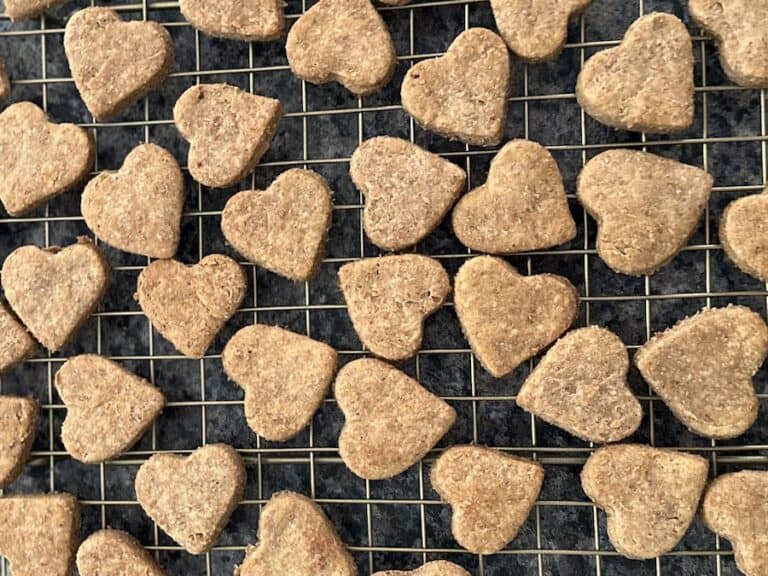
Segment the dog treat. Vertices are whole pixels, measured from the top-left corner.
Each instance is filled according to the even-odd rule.
[[[343,265],[338,272],[339,283],[354,327],[363,344],[375,355],[394,361],[407,359],[415,354],[421,346],[425,319],[441,307],[451,290],[449,277],[439,262],[429,257],[413,254],[407,254],[360,260]]]
[[[662,133],[681,132],[693,124],[694,106],[693,56],[692,40],[684,24],[672,14],[652,13],[637,19],[628,30],[621,45],[597,53],[584,64],[577,80],[576,93],[579,105],[591,116],[602,123],[615,128],[641,132]]]
[[[385,136],[373,138],[361,144],[352,155],[350,166],[350,174],[355,186],[364,194],[366,203],[363,218],[363,224],[367,235],[375,245],[385,250],[394,251],[403,250],[420,242],[436,228],[465,187],[467,174],[455,164],[402,139]]]
[[[269,576],[281,574],[296,576],[354,576],[358,573],[355,564],[349,552],[320,506],[305,496],[289,491],[275,493],[261,511],[257,544],[248,548],[243,564],[235,569],[235,576]]]
[[[2,271],[2,286],[9,304],[18,317],[37,340],[52,352],[60,350],[65,346],[97,307],[108,287],[110,274],[109,265],[100,250],[86,238],[80,236],[75,243],[64,248],[54,247],[45,249],[29,245],[14,250],[5,260]]]
[[[471,28],[458,36],[443,56],[419,62],[409,69],[403,81],[401,91],[402,106],[424,128],[445,137],[473,145],[492,146],[501,142],[506,123],[507,111],[507,101],[510,79],[510,60],[507,47],[499,36],[487,29],[481,28]]]
[[[20,475],[32,449],[36,431],[36,425],[39,414],[39,405],[37,401],[31,398],[22,398],[7,396],[0,396],[0,489],[6,488]]]
[[[768,283],[768,228],[766,224],[768,220],[768,187],[760,194],[751,195],[734,200],[726,207],[721,220],[719,230],[719,236],[725,251],[729,257],[742,271],[763,281]]]
[[[130,574],[138,576],[165,576],[164,572],[142,545],[126,532],[110,529],[104,529],[94,533],[85,540],[78,549],[76,560],[77,568],[80,576],[126,576]]]
[[[430,477],[433,488],[452,508],[453,513],[451,527],[453,535],[461,546],[476,554],[492,554],[498,552],[514,539],[522,525],[528,517],[540,492],[544,477],[544,468],[536,462],[507,455],[499,451],[475,445],[451,447],[439,457],[432,469]]]
[[[0,200],[10,216],[21,216],[80,183],[87,175],[96,157],[94,143],[86,131],[72,124],[56,124],[51,122],[44,111],[31,102],[21,102],[10,106],[0,114]]]
[[[278,327],[257,324],[239,330],[229,341],[223,351],[222,360],[224,369],[228,377],[236,382],[245,392],[245,413],[248,424],[254,432],[271,441],[286,441],[294,437],[307,426],[320,406],[330,387],[337,367],[337,355],[334,349],[325,344]]]
[[[91,7],[76,12],[67,23],[64,36],[64,47],[75,84],[87,108],[98,121],[108,120],[161,85],[170,71],[174,60],[173,43],[167,30],[158,23],[149,21],[123,21],[115,11],[101,7]]]
[[[387,363],[374,359],[360,359],[345,365],[340,371],[334,386],[336,399],[346,421],[338,442],[340,456],[346,465],[360,477],[373,480],[393,477],[405,471],[423,458],[449,430],[456,420],[456,412],[451,406],[425,389],[415,380]]]
[[[534,142],[523,140],[515,140],[505,145],[492,161],[487,182],[460,199],[453,212],[453,226],[455,234],[463,244],[475,250],[497,254],[550,248],[571,240],[576,237],[576,226],[570,211],[561,175],[555,160],[545,148]]]
[[[5,13],[14,21],[36,18],[49,9],[68,2],[65,0],[4,0],[5,8]]]
[[[577,290],[566,278],[550,274],[524,276],[504,260],[487,255],[468,260],[459,270],[455,279],[455,307],[463,330],[475,355],[490,374],[498,378],[510,373],[522,363],[553,342],[571,326],[577,316],[579,301]]]
[[[371,576],[471,576],[468,572],[461,567],[451,562],[445,561],[434,561],[429,562],[418,568],[410,571],[390,570],[375,573]]]
[[[282,114],[282,106],[278,100],[252,94],[226,84],[208,84],[194,86],[185,91],[177,101],[173,111],[174,121],[180,133],[190,144],[188,166],[190,173],[195,180],[209,187],[222,188],[236,184],[253,171],[261,158],[268,149]]]
[[[387,27],[369,0],[320,0],[309,9],[293,24],[287,36],[286,49],[287,58],[291,69],[297,77],[315,84],[322,84],[333,81],[341,84],[350,91],[361,96],[376,92],[388,83],[395,69],[396,61],[395,49]]]
[[[136,497],[139,503],[149,517],[176,542],[191,554],[197,555],[207,552],[213,546],[243,497],[246,478],[245,465],[235,449],[225,444],[212,444],[197,449],[187,457],[164,453],[154,455],[140,467],[135,480]]]
[[[649,559],[671,551],[683,537],[694,517],[707,480],[708,462],[705,458],[687,453],[641,445],[624,444],[607,446],[599,449],[588,459],[581,473],[582,487],[589,498],[606,512],[609,539],[619,553],[631,559]]]
[[[33,356],[36,352],[37,344],[29,334],[26,329],[15,317],[5,304],[0,302],[0,374],[19,364]]]
[[[612,150],[600,154],[588,162],[579,177],[577,197],[587,210],[598,222],[597,251],[603,261],[614,271],[631,275],[651,274],[672,260],[686,244],[695,231],[708,202],[713,182],[712,176],[701,169],[645,152],[628,150]]]
[[[308,281],[314,274],[323,257],[327,235],[331,222],[333,207],[332,193],[323,177],[309,170],[293,169],[281,174],[266,191],[250,190],[240,192],[229,199],[222,214],[221,226],[224,236],[233,247],[251,261],[275,273],[293,280]]]
[[[551,424],[557,426],[586,441],[601,443],[616,442],[628,437],[638,429],[643,415],[642,408],[627,384],[627,374],[629,366],[628,354],[622,341],[614,334],[605,328],[591,326],[570,332],[562,338],[550,349],[525,382],[516,399],[518,406]]]
[[[752,381],[768,353],[768,328],[760,316],[744,306],[729,306],[724,308],[705,309],[693,316],[685,319],[666,331],[658,334],[637,351],[634,360],[643,377],[664,401],[677,418],[696,434],[717,439],[737,437],[750,428],[757,418],[759,402]]]
[[[0,58],[0,101],[4,100],[9,96],[11,87],[9,78],[5,68],[4,62],[2,58]]]
[[[179,0],[179,7],[183,15],[194,27],[211,36],[244,41],[253,41],[276,40],[281,36],[284,26],[284,14],[283,3],[279,0]]]

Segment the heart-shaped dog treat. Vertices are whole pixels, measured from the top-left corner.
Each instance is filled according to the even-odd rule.
[[[36,339],[51,352],[59,351],[66,345],[98,305],[108,286],[110,273],[108,264],[101,251],[86,238],[81,237],[73,244],[62,249],[57,247],[43,249],[36,246],[24,246],[17,249],[6,258],[2,271],[2,286],[10,306]]]
[[[402,83],[401,96],[403,107],[424,128],[443,136],[470,144],[487,146],[500,144],[506,123],[507,111],[507,98],[510,80],[510,61],[507,47],[499,36],[484,28],[471,28],[457,37],[450,46],[444,56],[420,62],[409,69]]]
[[[414,355],[421,345],[424,320],[441,307],[451,290],[449,277],[439,262],[429,257],[413,254],[364,259],[349,263],[341,267],[338,273],[339,281],[353,325],[362,343],[376,355],[389,360],[404,360]]]
[[[182,173],[174,157],[164,149],[152,144],[142,144],[130,152],[119,172],[104,172],[89,182],[82,195],[81,210],[86,223],[96,236],[111,246],[124,251],[156,258],[169,258],[174,256],[178,247],[184,200],[184,185]]]
[[[320,0],[300,17],[289,30],[286,45],[287,60],[294,74],[300,78],[315,84],[321,84],[333,81],[338,82],[355,94],[366,95],[377,91],[389,82],[396,65],[395,51],[388,29],[370,0]]]
[[[456,235],[463,244],[475,250],[497,254],[549,248],[573,239],[576,234],[576,226],[570,211],[561,175],[555,160],[545,148],[534,142],[523,140],[515,140],[505,145],[492,161],[486,184],[472,191],[461,199],[453,211],[453,227]]]
[[[122,110],[140,99],[163,82],[170,71],[174,57],[172,40],[166,29],[158,23],[145,21],[124,22],[115,11],[100,7],[91,7],[76,12],[67,23],[64,36],[64,47],[75,84],[87,108],[96,119],[102,121],[110,119]]]
[[[456,420],[456,412],[451,406],[425,389],[415,380],[388,364],[377,359],[360,359],[345,365],[339,373],[334,386],[336,399],[346,421],[338,442],[340,456],[347,466],[360,477],[372,480],[390,478],[405,471],[423,458],[447,432]]]
[[[683,537],[694,517],[707,480],[708,462],[705,458],[687,453],[639,445],[624,444],[607,446],[599,449],[588,459],[581,473],[581,484],[588,497],[606,512],[609,539],[619,553],[632,559],[649,559],[671,551]]]
[[[597,251],[604,262],[614,271],[632,275],[651,274],[672,260],[686,244],[695,231],[708,202],[713,182],[713,177],[703,170],[669,159],[639,151],[625,150],[612,150],[602,153],[589,161],[579,176],[577,197],[586,209],[598,222]]]
[[[757,418],[759,405],[752,380],[768,354],[768,328],[760,316],[744,306],[730,306],[723,308],[706,309],[691,317],[684,319],[668,330],[656,335],[637,352],[634,360],[643,377],[661,397],[673,413],[693,432],[711,438],[734,438],[749,429]]]
[[[14,21],[35,18],[43,13],[47,10],[67,2],[69,0],[5,0],[5,13]]]
[[[257,324],[241,329],[229,341],[223,351],[222,360],[225,373],[245,391],[245,413],[248,424],[254,432],[271,441],[285,441],[291,439],[307,426],[328,392],[337,367],[337,355],[334,349],[325,344],[278,327]]]
[[[179,0],[179,7],[185,18],[196,28],[211,36],[246,41],[274,40],[279,38],[282,33],[284,25],[284,16],[283,3],[279,0]]]
[[[721,220],[719,230],[720,239],[726,252],[730,258],[742,271],[763,281],[768,283],[768,187],[762,193],[748,196],[733,201],[726,207]]]
[[[251,261],[275,273],[291,279],[305,281],[311,278],[322,260],[327,234],[331,224],[333,201],[331,192],[323,177],[309,170],[293,169],[280,175],[266,191],[250,190],[241,192],[229,198],[222,215],[221,225],[224,236],[233,247]]]
[[[191,554],[203,554],[212,548],[243,496],[246,479],[245,465],[236,450],[225,444],[213,444],[199,448],[187,457],[173,454],[156,454],[140,467],[136,475],[135,486],[137,500],[148,516],[175,541]]]
[[[164,572],[143,546],[127,533],[117,530],[105,529],[94,533],[85,540],[80,546],[77,553],[76,562],[80,576],[124,576],[131,574],[138,576],[165,576]]]
[[[39,410],[39,404],[33,398],[22,398],[7,396],[0,396],[0,490],[8,487],[21,473],[30,453],[34,441]]]
[[[4,303],[0,303],[0,374],[28,359],[34,355],[37,348],[37,344],[29,334],[26,329],[14,316]]]
[[[510,373],[522,363],[553,342],[572,325],[577,315],[579,302],[578,292],[566,278],[550,274],[523,276],[504,260],[488,256],[470,259],[460,269],[455,278],[455,306],[461,325],[474,353],[489,373],[498,378]]]
[[[2,101],[9,96],[11,87],[9,78],[5,68],[4,62],[2,58],[0,58],[0,101]]]
[[[357,188],[364,194],[366,203],[363,222],[366,233],[374,244],[385,250],[398,251],[414,245],[431,233],[439,224],[465,187],[466,173],[455,164],[402,139],[384,136],[371,139],[361,144],[353,154],[350,164],[350,175]]]
[[[588,114],[603,124],[620,129],[657,133],[681,132],[692,126],[694,110],[693,50],[691,38],[684,24],[672,14],[652,13],[637,19],[628,30],[621,45],[597,53],[584,64],[577,80],[576,93],[579,104]]]
[[[470,576],[468,572],[461,567],[451,562],[445,561],[433,561],[425,564],[419,568],[411,571],[390,570],[374,573],[373,576]]]

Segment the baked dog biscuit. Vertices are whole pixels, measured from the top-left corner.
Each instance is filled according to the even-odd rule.
[[[281,36],[284,25],[284,14],[283,3],[279,0],[179,0],[179,7],[184,17],[196,28],[211,36],[246,41],[276,40]]]
[[[726,207],[720,223],[719,234],[724,250],[729,257],[742,271],[763,281],[768,283],[768,187],[760,194],[750,195],[733,201]]]
[[[40,408],[38,402],[31,398],[22,398],[7,396],[0,396],[0,489],[5,489],[20,475],[31,451],[35,436],[38,417]]]
[[[451,562],[445,561],[433,561],[425,564],[419,568],[410,571],[390,570],[375,573],[371,576],[470,576],[468,572],[459,566]]]
[[[11,88],[9,78],[5,68],[4,62],[2,58],[0,58],[0,101],[4,100],[9,96]]]
[[[25,327],[20,323],[4,303],[0,303],[0,374],[10,369],[28,359],[34,355],[37,349],[37,344],[27,331]]]
[[[125,532],[111,529],[104,529],[91,534],[79,547],[76,559],[77,568],[80,576],[126,576],[130,575],[143,576],[165,576],[164,572],[144,547],[131,536]]]
[[[36,18],[47,10],[67,2],[67,0],[4,0],[5,8],[5,13],[14,21]]]

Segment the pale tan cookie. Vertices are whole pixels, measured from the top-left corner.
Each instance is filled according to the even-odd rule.
[[[576,93],[579,104],[588,114],[600,122],[614,128],[655,133],[680,132],[690,127],[693,121],[694,107],[693,54],[692,40],[684,24],[672,14],[652,13],[637,19],[628,30],[622,43],[617,47],[598,52],[584,64],[577,80]]]
[[[21,247],[12,252],[3,263],[2,276],[2,286],[9,304],[18,317],[37,340],[52,352],[60,350],[65,346],[97,307],[109,285],[110,273],[109,265],[100,250],[87,238],[79,237],[77,242],[64,248],[54,247],[45,249],[30,245]]]
[[[190,142],[188,165],[190,173],[195,180],[209,187],[222,188],[236,184],[254,169],[269,146],[282,114],[282,106],[278,100],[249,93],[225,84],[196,85],[185,91],[177,101],[173,111],[174,121],[182,137]]]
[[[396,65],[395,49],[387,27],[369,0],[320,0],[300,17],[293,25],[287,35],[286,52],[291,71],[298,77],[315,84],[321,84],[333,81],[339,83],[352,92],[361,96],[376,92],[390,81]]]
[[[744,306],[730,306],[723,308],[705,309],[693,316],[679,322],[667,331],[657,334],[637,351],[634,360],[644,379],[648,382],[676,416],[693,432],[711,438],[733,438],[748,430],[757,419],[759,403],[752,380],[768,353],[768,328],[760,316]]]
[[[237,262],[224,255],[214,254],[205,257],[195,265],[187,266],[175,260],[161,260],[153,262],[143,270],[139,276],[136,296],[141,308],[161,335],[173,344],[182,354],[192,357],[202,357],[210,346],[216,336],[239,307],[245,296],[247,284],[244,272]]]
[[[79,547],[76,559],[77,568],[80,576],[165,576],[164,572],[144,547],[130,535],[122,531],[110,529],[103,529],[92,534]]]
[[[363,344],[376,355],[389,360],[404,360],[414,355],[421,345],[424,321],[441,307],[451,290],[449,277],[438,261],[422,255],[409,254],[365,259],[346,264],[339,269],[338,276],[340,286],[354,327]]]
[[[600,154],[588,162],[579,176],[577,198],[598,223],[597,251],[603,261],[614,271],[632,275],[651,274],[672,260],[686,244],[695,231],[708,202],[713,182],[713,177],[704,170],[645,152],[629,150],[612,150]]]
[[[322,259],[328,231],[331,225],[333,206],[332,193],[323,177],[309,170],[293,169],[283,173],[265,190],[249,190],[240,192],[229,199],[223,211],[221,222],[222,232],[229,243],[249,260],[275,273],[293,280],[304,281],[311,279]]]
[[[211,36],[246,41],[276,40],[281,36],[284,25],[284,9],[282,0],[179,0],[179,7],[184,17],[196,28]]]
[[[162,84],[172,67],[174,58],[173,43],[167,30],[158,23],[149,21],[123,21],[115,11],[101,7],[91,7],[76,12],[67,22],[64,37],[64,47],[75,84],[87,108],[98,121],[108,120]]]
[[[445,561],[431,561],[416,569],[411,571],[389,570],[375,573],[371,576],[471,576],[468,572],[461,567],[451,562]]]
[[[469,144],[487,146],[500,144],[506,123],[510,74],[510,61],[507,47],[499,36],[485,28],[471,28],[458,36],[443,56],[419,62],[409,69],[402,83],[401,96],[403,107],[422,127],[445,137]]]
[[[245,465],[236,450],[225,444],[212,444],[197,449],[186,457],[166,453],[154,455],[140,467],[135,480],[136,497],[139,503],[149,517],[165,532],[188,552],[195,555],[204,553],[212,548],[243,496],[246,479]]]
[[[0,58],[0,101],[4,100],[9,96],[11,88],[9,78],[5,68],[4,62],[2,58]]]
[[[5,13],[14,21],[36,18],[47,10],[66,3],[69,0],[4,0],[5,8]]]
[[[7,396],[0,396],[0,489],[6,488],[20,475],[31,451],[35,436],[38,417],[40,408],[38,402],[32,398],[23,398]]]
[[[27,330],[12,313],[4,303],[0,303],[0,374],[28,359],[34,355],[37,348],[37,344],[27,331]]]
[[[494,158],[491,164],[486,183],[462,197],[454,209],[452,217],[454,233],[461,242],[474,250],[497,254],[541,249],[553,247],[573,239],[576,234],[576,225],[570,211],[561,175],[556,161],[544,147],[532,141],[515,140],[505,145]]]
[[[566,278],[550,274],[524,276],[504,260],[487,255],[468,260],[460,269],[455,278],[455,306],[461,325],[474,353],[488,372],[498,378],[510,373],[522,363],[556,340],[576,319],[579,302],[578,292]]]
[[[389,251],[403,250],[420,242],[438,226],[447,212],[464,189],[466,182],[466,173],[455,164],[427,151],[408,141],[382,135],[363,142],[352,155],[350,166],[350,175],[355,185],[364,195],[366,204],[363,217],[363,223],[366,234],[375,245]]]
[[[357,570],[354,561],[346,547],[339,537],[333,525],[320,507],[307,497],[293,492],[285,491],[274,494],[261,511],[258,535],[259,543],[247,549],[243,564],[235,569],[235,576],[272,576],[280,574],[295,576],[356,576]]]
[[[768,283],[768,187],[762,193],[743,197],[733,201],[725,209],[719,227],[719,236],[724,249],[728,256],[742,271],[763,281]]]
[[[291,439],[307,426],[328,392],[337,368],[337,355],[334,349],[323,343],[278,327],[257,324],[239,330],[229,341],[223,350],[222,359],[224,369],[228,377],[237,383],[245,392],[244,410],[248,424],[254,432],[271,441],[285,441]]]
[[[456,420],[456,412],[451,406],[425,389],[415,380],[387,363],[374,359],[358,359],[344,366],[340,371],[334,386],[335,395],[339,406],[345,417],[345,424],[338,441],[339,453],[345,464],[360,477],[373,480],[393,477],[408,469],[423,458],[449,430]]]

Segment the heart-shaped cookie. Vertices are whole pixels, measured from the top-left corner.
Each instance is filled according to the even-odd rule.
[[[155,454],[139,468],[135,481],[136,498],[148,516],[165,532],[188,552],[195,555],[204,553],[212,548],[243,496],[246,479],[245,465],[236,450],[225,444],[213,444],[199,448],[187,457],[168,453]]]
[[[56,6],[66,3],[69,0],[4,0],[5,8],[5,13],[14,21],[35,18],[43,13],[47,10]]]
[[[576,93],[578,102],[585,112],[603,124],[619,129],[657,133],[668,133],[686,130],[693,123],[694,107],[693,54],[692,40],[684,24],[672,14],[652,13],[637,19],[628,30],[622,43],[617,47],[598,52],[584,64],[577,80]]]
[[[248,424],[254,432],[271,441],[285,441],[291,439],[307,426],[328,392],[337,367],[337,355],[334,349],[323,343],[278,327],[257,324],[241,329],[229,341],[223,350],[222,359],[224,369],[228,377],[236,382],[245,392],[245,413]]]
[[[515,368],[553,342],[572,325],[577,315],[579,302],[578,292],[566,278],[550,274],[523,276],[503,259],[487,256],[470,259],[460,269],[455,278],[455,306],[461,325],[474,353],[488,372],[497,378],[512,372]]]
[[[205,257],[198,264],[187,266],[175,260],[161,260],[153,262],[143,270],[139,276],[136,297],[142,309],[156,329],[184,355],[192,357],[202,357],[218,333],[239,307],[245,296],[247,284],[244,272],[237,262],[224,255],[214,254]]]
[[[276,0],[179,0],[179,7],[184,17],[196,28],[211,36],[246,41],[276,40],[281,36],[284,25],[284,15],[283,2]]]
[[[395,69],[396,61],[394,46],[388,30],[380,15],[369,0],[320,0],[300,17],[292,26],[287,36],[286,49],[287,58],[292,71],[298,77],[315,84],[320,84],[335,81],[357,95],[366,95],[377,91],[389,82]]]
[[[505,145],[491,162],[487,183],[461,198],[453,212],[453,226],[455,234],[463,244],[475,250],[497,254],[535,250],[553,247],[573,239],[576,234],[576,226],[570,211],[561,175],[556,162],[550,153],[542,146],[534,142],[523,140],[515,140]]]
[[[62,248],[55,247],[44,249],[34,246],[24,246],[17,249],[6,258],[2,271],[2,286],[10,306],[34,337],[49,350],[54,352],[62,349],[96,308],[107,289],[110,275],[109,266],[102,252],[86,238],[80,237],[75,244]]]
[[[389,360],[404,360],[414,355],[421,345],[425,319],[440,308],[450,292],[450,279],[438,261],[422,255],[407,254],[365,259],[349,263],[341,267],[338,273],[339,282],[354,327],[363,344],[376,355]]]
[[[371,241],[380,248],[391,251],[402,250],[418,243],[435,229],[463,190],[466,183],[466,173],[455,164],[425,150],[410,142],[397,138],[382,136],[365,141],[355,150],[350,163],[350,175],[357,188],[364,194],[366,203],[363,219],[364,228]]]
[[[340,371],[334,386],[335,396],[346,420],[338,441],[339,453],[345,464],[360,477],[373,480],[393,477],[405,471],[423,458],[447,432],[456,421],[456,412],[451,406],[422,387],[419,382],[386,363],[375,359],[360,359],[345,365]]]
[[[458,36],[443,56],[419,62],[409,69],[402,83],[401,96],[403,107],[422,127],[445,137],[469,144],[487,146],[500,144],[506,123],[510,74],[510,62],[508,50],[503,40],[490,30],[482,28],[471,28]]]
[[[597,251],[603,261],[614,271],[631,275],[651,274],[672,260],[686,244],[695,231],[709,200],[713,178],[704,170],[645,152],[629,150],[611,150],[598,155],[588,162],[579,176],[577,196],[585,208],[598,222]]]
[[[165,573],[142,545],[126,532],[110,529],[104,529],[94,533],[81,544],[77,552],[76,563],[80,576],[117,576],[131,574],[138,576],[165,576]]]
[[[673,413],[693,432],[711,438],[734,438],[749,429],[757,418],[759,403],[752,380],[768,354],[768,327],[759,315],[744,306],[729,306],[724,308],[706,309],[654,337],[636,352],[634,361],[644,378],[664,401]]]
[[[39,410],[39,405],[37,401],[31,398],[22,398],[7,396],[0,396],[0,489],[5,489],[19,476],[28,458],[34,441]]]
[[[111,246],[124,251],[156,258],[169,258],[175,255],[180,237],[181,220],[184,203],[184,186],[182,173],[174,157],[164,149],[153,144],[144,144],[137,147],[127,156],[121,169],[116,172],[103,172],[88,183],[82,195],[81,210],[86,223],[96,236]]]
[[[416,569],[411,571],[389,570],[381,572],[376,572],[371,576],[470,576],[468,572],[461,567],[451,562],[445,561],[431,561]]]
[[[723,247],[728,256],[742,271],[763,281],[768,283],[768,187],[761,193],[740,198],[732,202],[726,207],[720,223],[719,234]]]
[[[10,216],[20,216],[75,186],[85,178],[94,162],[95,152],[94,143],[86,131],[72,124],[56,124],[51,122],[44,111],[31,102],[21,102],[10,106],[0,114],[0,200]]]
[[[4,62],[2,58],[0,58],[0,101],[2,101],[8,97],[11,89],[10,82],[8,75],[5,68]]]
[[[36,343],[27,331],[25,327],[19,322],[4,303],[0,303],[0,374],[6,371],[33,356],[37,348]]]
[[[624,444],[607,446],[599,449],[588,459],[581,473],[582,487],[589,498],[606,512],[608,537],[619,553],[632,559],[650,559],[671,551],[683,537],[694,517],[707,480],[708,462],[705,458],[687,453],[641,445]]]
[[[75,84],[87,108],[98,121],[106,121],[122,110],[140,99],[163,82],[170,71],[174,59],[172,39],[166,29],[158,23],[145,21],[124,22],[115,11],[101,7],[91,7],[76,12],[67,23],[64,36],[64,47]]]

